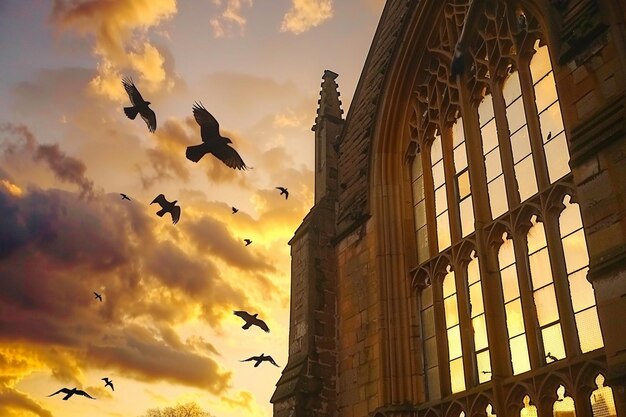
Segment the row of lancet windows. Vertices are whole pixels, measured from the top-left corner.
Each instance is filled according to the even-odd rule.
[[[602,374],[598,374],[595,380],[596,388],[589,397],[589,403],[583,406],[590,406],[593,417],[617,417],[612,389],[604,385],[604,378]],[[567,395],[565,387],[561,384],[556,391],[557,397],[552,406],[552,411],[553,417],[576,417],[576,405],[572,397]],[[529,395],[524,395],[519,413],[519,417],[538,417],[538,408],[533,404]],[[490,403],[485,408],[485,413],[487,417],[497,417],[496,411]],[[458,417],[466,417],[465,411],[461,411]]]
[[[449,390],[453,393],[465,391],[467,381],[479,384],[490,381],[492,372],[489,341],[500,341],[505,333],[511,361],[510,374],[516,375],[532,370],[528,340],[539,340],[534,348],[543,358],[538,366],[543,366],[570,356],[583,354],[603,347],[593,288],[586,278],[588,267],[587,249],[579,208],[570,195],[565,195],[560,213],[550,212],[544,220],[532,215],[527,233],[505,233],[496,251],[500,278],[501,302],[504,306],[506,329],[499,329],[501,334],[488,334],[489,319],[484,307],[483,284],[480,271],[481,254],[474,251],[469,262],[462,265],[450,265],[442,280],[437,280],[422,290],[419,296],[427,396],[429,400],[441,398],[441,366],[449,376]],[[439,256],[451,246],[472,235],[475,229],[475,209],[477,205],[487,206],[493,222],[569,175],[569,153],[548,48],[536,43],[536,52],[527,66],[511,72],[501,86],[483,99],[477,109],[485,176],[481,177],[488,191],[488,201],[477,202],[470,186],[470,171],[477,168],[469,164],[462,118],[458,118],[452,129],[437,130],[428,149],[422,149],[413,160],[411,170],[417,258],[420,264]],[[602,386],[603,379],[591,399],[595,417],[615,415],[614,405],[606,405],[606,413],[593,405],[596,397],[609,401],[610,388]],[[574,406],[560,390],[554,416],[575,415]],[[520,417],[537,415],[528,399]],[[445,328],[445,337],[434,331]],[[436,237],[437,242],[429,242],[428,235]],[[463,338],[469,329],[473,337]],[[446,359],[437,355],[447,351]],[[444,156],[444,150],[451,153],[452,157]],[[474,374],[471,378],[465,374],[471,370]],[[493,107],[505,109],[495,112]]]

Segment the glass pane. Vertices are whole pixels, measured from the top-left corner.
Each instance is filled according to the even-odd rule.
[[[548,324],[559,320],[559,314],[554,289],[554,285],[550,285],[538,290],[533,293],[539,325],[542,327]]]
[[[518,185],[518,189],[520,196],[520,201],[524,201],[537,193],[537,186],[534,163],[531,154],[515,165],[515,173]]]
[[[427,228],[426,225],[420,229],[418,229],[416,234],[417,244],[418,261],[421,263],[425,261],[429,258],[429,248]]]
[[[562,241],[568,274],[588,265],[588,257],[585,238],[583,229],[581,229],[564,238]]]
[[[483,147],[483,153],[487,153],[498,145],[498,142],[496,128],[495,119],[494,119],[481,128],[481,132]]]
[[[520,97],[508,107],[506,111],[506,114],[509,125],[509,129],[510,133],[513,133],[526,124],[526,120],[524,106],[523,101]]]
[[[547,246],[545,235],[545,230],[542,223],[532,219],[533,226],[528,230],[527,239],[528,253],[532,254],[538,250],[543,248]]]
[[[531,153],[531,149],[527,126],[524,126],[519,130],[511,136],[511,141],[513,157],[513,162],[516,163]]]
[[[582,353],[589,352],[603,347],[603,339],[598,319],[596,307],[591,308],[575,314],[575,318],[579,336],[580,345]]]
[[[424,288],[423,288],[420,294],[421,308],[423,310],[433,305],[432,286],[430,285]]]
[[[552,282],[553,281],[548,250],[545,246],[544,248],[529,257],[532,282],[533,289],[538,289]]]
[[[451,360],[450,365],[451,387],[452,393],[460,392],[465,390],[464,371],[462,358],[457,359],[452,361]]]
[[[424,199],[424,188],[423,177],[420,177],[414,181],[413,184],[413,200],[414,202],[418,202]]]
[[[467,166],[467,158],[465,142],[461,144],[453,150],[454,157],[454,161],[455,169],[457,173],[466,168]]]
[[[530,69],[532,77],[534,83],[538,82],[542,77],[546,74],[551,71],[552,68],[549,55],[548,47],[546,46],[539,48],[538,44],[534,46],[536,51],[532,58],[530,65]]]
[[[479,106],[478,110],[479,116],[479,121],[481,128],[489,121],[494,118],[494,114],[492,101],[492,97],[488,94],[483,100]]]
[[[617,417],[615,403],[613,393],[611,387],[599,385],[598,389],[593,391],[590,397],[593,417]]]
[[[482,292],[482,290],[480,282],[477,282],[469,287],[469,292],[471,307],[471,317],[474,317],[483,313],[484,311]]]
[[[520,298],[510,302],[505,305],[507,327],[509,335],[509,339],[520,334],[524,333],[524,324]]]
[[[541,330],[544,349],[546,356],[546,363],[551,363],[551,359],[547,356],[553,356],[558,359],[562,359],[566,357],[561,328],[560,324],[558,323],[546,328]]]
[[[443,291],[443,297],[445,298],[451,295],[456,293],[455,279],[455,275],[453,271],[449,272],[448,272],[444,278],[442,287]]]
[[[472,320],[472,324],[474,331],[474,337],[475,349],[476,351],[484,349],[488,347],[488,343],[487,332],[486,327],[485,316],[486,315],[482,314]]]
[[[585,268],[569,276],[569,284],[573,310],[577,312],[595,305],[596,302],[592,285],[587,279],[588,268]]]
[[[432,169],[434,188],[438,188],[439,187],[445,183],[445,177],[444,170],[443,161],[439,161],[439,162],[435,164],[432,168]]]
[[[541,128],[542,136],[544,143],[548,141],[548,136],[552,137],[556,137],[559,133],[563,131],[563,123],[562,121],[559,103],[557,102],[552,105],[541,113],[539,116]]]
[[[437,366],[432,368],[426,371],[427,378],[428,392],[428,396],[429,400],[435,400],[440,398],[439,375],[439,371]]]
[[[556,181],[566,175],[570,172],[569,161],[569,153],[565,135],[566,134],[562,133],[553,139],[544,146],[545,153],[549,176],[551,183]]]
[[[569,396],[564,398],[560,398],[555,401],[553,407],[553,417],[576,417],[575,407],[574,400]]]
[[[433,165],[438,161],[442,159],[442,147],[441,138],[438,134],[434,139],[431,146],[431,165]]]
[[[558,99],[555,83],[552,72],[545,77],[535,85],[535,95],[538,114],[546,108],[553,103]]]
[[[411,166],[411,170],[412,180],[414,180],[419,177],[423,174],[422,164],[421,153],[417,153],[413,159]]]
[[[578,204],[574,203],[569,203],[565,202],[566,207],[561,213],[559,217],[560,235],[562,237],[569,235],[572,232],[582,228],[582,222],[579,208]]]
[[[508,266],[515,262],[515,259],[513,241],[510,239],[506,239],[500,247],[498,253],[498,257],[500,269],[504,269],[504,267]]]
[[[492,216],[493,220],[497,218],[508,210],[508,204],[506,196],[506,190],[504,180],[504,176],[502,175],[488,184],[488,191]]]
[[[465,140],[464,135],[463,127],[462,118],[458,118],[452,127],[453,145],[453,147],[455,147]]]
[[[451,360],[462,356],[462,350],[460,332],[460,328],[458,325],[453,327],[447,331],[448,338],[448,342],[449,358]]]
[[[513,374],[516,375],[530,370],[530,365],[528,351],[527,347],[526,336],[523,334],[510,340],[509,343],[511,354],[511,359],[513,371]]]
[[[472,198],[468,197],[460,203],[459,207],[460,209],[460,214],[461,224],[462,236],[465,237],[470,234],[474,231],[474,218]]]
[[[433,337],[424,341],[425,363],[425,368],[427,369],[437,365],[437,351],[436,338]]]
[[[422,200],[421,202],[417,204],[414,208],[415,224],[415,228],[416,230],[422,228],[426,223],[426,219],[425,202]]]
[[[502,174],[502,169],[500,157],[499,147],[497,147],[485,155],[486,178],[489,183],[493,179]]]
[[[442,214],[436,219],[437,223],[437,231],[438,245],[439,251],[442,251],[450,246],[451,242],[450,231],[448,216],[448,212],[447,211]]]
[[[435,203],[436,215],[438,215],[444,212],[448,208],[447,203],[446,188],[443,186],[435,190]]]
[[[504,83],[502,90],[506,105],[508,105],[516,99],[521,96],[521,92],[519,79],[519,75],[517,71],[513,72],[515,73],[510,74]]]
[[[501,275],[503,292],[504,301],[507,302],[519,297],[519,288],[517,279],[517,275],[515,265],[512,265],[501,271]]]
[[[491,372],[490,359],[489,350],[478,353],[476,356],[479,383],[487,382],[487,381],[491,380],[491,376],[492,376]]]
[[[459,322],[458,312],[457,299],[456,294],[444,299],[445,318],[446,324],[446,328],[449,328],[458,324]]]
[[[473,258],[468,264],[467,269],[468,285],[476,282],[480,280],[479,263],[478,259],[477,258]]]
[[[422,338],[425,339],[433,337],[435,335],[434,312],[434,307],[430,307],[422,311]]]
[[[464,171],[464,172],[457,176],[458,191],[460,199],[463,199],[468,196],[471,192],[470,186],[469,171]]]

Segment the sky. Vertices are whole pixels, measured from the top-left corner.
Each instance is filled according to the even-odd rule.
[[[271,416],[270,399],[287,359],[290,279],[290,252],[288,242],[313,203],[314,125],[322,75],[327,68],[339,74],[337,81],[346,114],[378,22],[385,0],[0,0],[0,313],[0,415],[7,417],[141,416],[147,409],[194,401],[217,417]],[[190,108],[199,100],[216,118],[251,171],[234,171],[209,155],[196,164],[185,158],[185,147],[201,143],[199,130]],[[130,104],[120,80],[129,75],[157,115],[157,131],[151,134],[142,119],[128,120],[121,109]],[[149,203],[160,193],[182,206],[180,223],[156,216],[157,206]],[[233,310],[256,312],[270,325],[270,334],[255,328],[243,330]],[[98,399],[47,397],[62,387],[83,389]],[[264,363],[258,368],[240,360],[262,353],[272,355],[280,367]],[[291,194],[286,201],[274,187],[286,186]],[[104,387],[103,377],[113,380],[115,392]],[[93,291],[102,294],[102,303],[94,298]],[[119,193],[126,193],[132,201],[122,200]],[[241,209],[234,216],[230,206]],[[247,248],[242,239],[254,241]]]

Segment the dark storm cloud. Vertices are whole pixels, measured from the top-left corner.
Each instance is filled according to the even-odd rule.
[[[0,187],[0,229],[0,343],[16,342],[40,352],[38,356],[60,381],[78,381],[81,370],[93,367],[111,367],[142,380],[166,380],[221,393],[229,384],[230,374],[221,370],[213,358],[216,350],[198,340],[178,344],[175,333],[144,327],[138,323],[159,322],[162,327],[189,319],[197,305],[203,310],[203,319],[214,325],[236,305],[247,302],[245,295],[228,284],[209,259],[195,258],[153,232],[158,222],[148,215],[144,206],[133,202],[120,202],[118,195],[110,194],[87,201],[70,192],[32,188],[17,198]],[[104,303],[93,302],[94,289],[104,294]]]
[[[21,155],[31,155],[33,160],[37,162],[43,161],[56,177],[63,182],[77,185],[80,191],[81,197],[93,198],[94,194],[94,185],[92,181],[87,178],[85,174],[87,169],[85,164],[79,159],[66,155],[57,144],[51,145],[43,144],[39,144],[31,131],[23,125],[4,124],[0,126],[0,132],[6,137],[8,133],[9,139],[3,140],[3,159],[8,160],[12,160]]]
[[[196,245],[199,251],[209,256],[214,256],[223,259],[226,263],[243,270],[258,271],[276,272],[276,268],[266,260],[254,254],[243,246],[242,241],[243,237],[239,238],[233,237],[223,223],[211,217],[205,216],[192,223],[188,222],[184,227],[189,236]]]

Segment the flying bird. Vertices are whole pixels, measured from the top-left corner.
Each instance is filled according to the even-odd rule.
[[[101,379],[104,381],[105,381],[105,389],[108,386],[110,386],[112,390],[113,391],[114,391],[114,387],[112,382],[113,381],[106,377]]]
[[[95,292],[94,291],[95,299],[99,299],[100,302],[102,302],[102,296],[99,294]]]
[[[144,100],[135,85],[131,78],[126,77],[121,81],[127,93],[132,104],[132,107],[124,107],[124,111],[129,119],[134,120],[138,113],[146,123],[150,132],[155,132],[157,125],[155,112],[149,108],[150,102]]]
[[[288,199],[289,194],[287,188],[281,187],[274,187],[279,190],[280,190],[280,195],[285,195],[285,199]]]
[[[177,201],[169,202],[163,194],[159,194],[150,204],[156,203],[160,205],[162,209],[156,213],[161,218],[165,213],[169,212],[172,216],[173,224],[175,224],[179,221],[181,212],[181,207],[176,205]]]
[[[122,200],[129,200],[130,202],[130,199],[126,194],[122,193],[120,193],[120,194],[122,198]]]
[[[229,167],[234,169],[243,170],[251,169],[244,162],[236,150],[228,144],[232,142],[230,138],[221,136],[219,132],[219,124],[215,118],[207,111],[201,103],[195,103],[193,107],[193,114],[196,121],[201,126],[201,136],[203,143],[199,145],[189,146],[186,151],[186,158],[197,163],[205,154],[211,153]]]
[[[546,354],[546,358],[549,359],[554,362],[558,361],[558,358],[553,355],[549,352]]]
[[[49,397],[53,396],[60,393],[64,393],[67,394],[63,399],[63,400],[67,400],[74,395],[79,395],[87,397],[91,399],[96,399],[84,391],[82,390],[78,390],[77,388],[69,389],[67,388],[63,388],[48,396]]]
[[[238,213],[237,212],[240,210],[238,209],[237,208],[233,206],[232,208],[231,206],[232,214]]]
[[[262,320],[257,318],[258,312],[252,315],[245,311],[234,311],[234,315],[235,315],[243,319],[246,323],[242,327],[242,329],[246,330],[252,326],[255,325],[263,330],[269,334],[270,330],[266,323]]]
[[[240,362],[252,361],[256,361],[254,367],[258,367],[262,362],[267,361],[276,366],[279,367],[279,366],[274,360],[271,356],[265,356],[263,352],[260,356],[254,356],[244,360],[240,360]]]
[[[246,242],[245,246],[249,246],[252,242],[252,240],[246,238],[246,239],[243,240]]]

